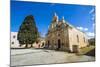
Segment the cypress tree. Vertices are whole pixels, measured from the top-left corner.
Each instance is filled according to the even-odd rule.
[[[33,46],[31,45],[36,41],[39,36],[38,30],[35,23],[34,17],[31,15],[27,15],[29,16],[26,16],[24,20],[19,29],[17,38],[20,44],[20,46],[24,44],[27,46],[25,46],[27,49],[28,45],[29,45]]]

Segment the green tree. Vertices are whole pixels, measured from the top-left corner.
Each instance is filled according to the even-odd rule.
[[[26,44],[25,48],[26,47],[27,49],[28,45],[31,45],[32,48],[32,44],[36,41],[39,36],[38,30],[35,23],[34,17],[31,15],[27,15],[29,16],[26,16],[24,20],[19,29],[17,38],[20,44],[20,46],[24,44]]]

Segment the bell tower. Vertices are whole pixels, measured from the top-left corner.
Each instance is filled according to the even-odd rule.
[[[58,17],[55,11],[54,15],[51,25],[52,28],[56,27],[56,26],[58,23]]]
[[[58,17],[56,13],[55,11],[54,16],[52,21],[54,22],[58,22]]]
[[[63,15],[62,20],[62,22],[65,23],[65,20]]]

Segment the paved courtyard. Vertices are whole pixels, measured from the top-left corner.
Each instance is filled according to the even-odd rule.
[[[90,61],[94,61],[95,59],[95,58],[91,56],[81,55],[83,56],[78,56],[73,53],[64,52],[60,51],[51,50],[41,49],[36,49],[30,48],[32,49],[11,49],[11,66],[22,65],[32,65],[43,64],[47,64],[62,63],[77,62]]]

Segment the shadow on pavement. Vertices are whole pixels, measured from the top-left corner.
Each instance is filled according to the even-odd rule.
[[[95,48],[93,49],[85,54],[85,55],[90,56],[94,56],[95,58]]]

